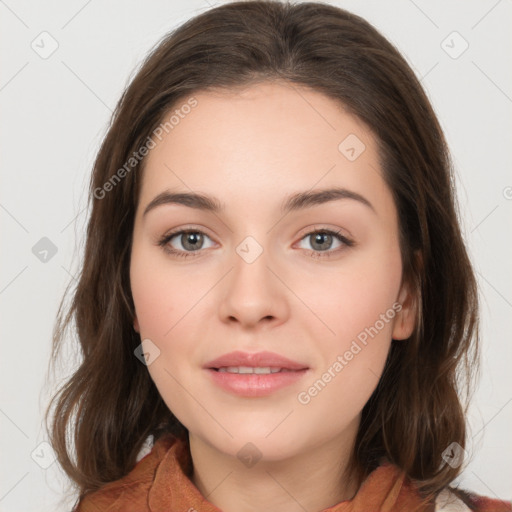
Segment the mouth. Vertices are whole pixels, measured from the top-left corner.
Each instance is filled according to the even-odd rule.
[[[267,396],[285,387],[295,384],[309,372],[309,367],[300,362],[295,361],[277,353],[266,351],[251,353],[240,351],[235,351],[223,355],[207,363],[202,367],[206,370],[210,381],[224,391],[240,396],[249,397],[258,397]]]
[[[208,376],[213,384],[224,392],[246,398],[266,397],[276,393],[277,391],[296,386],[305,376],[309,372],[308,368],[294,370],[285,368],[275,367],[265,367],[229,366],[231,367],[206,368]],[[300,388],[304,387],[303,383]]]

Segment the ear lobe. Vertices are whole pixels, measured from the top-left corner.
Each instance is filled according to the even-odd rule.
[[[137,317],[136,315],[133,321],[133,326],[134,330],[138,333],[140,333],[140,328]]]

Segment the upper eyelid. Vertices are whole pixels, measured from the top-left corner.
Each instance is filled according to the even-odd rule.
[[[169,239],[174,237],[174,236],[189,232],[191,232],[196,233],[194,232],[200,233],[209,237],[210,238],[212,238],[212,236],[202,228],[189,227],[185,227],[183,228],[179,228],[175,230],[172,230],[166,233],[159,238],[162,239]]]
[[[342,235],[345,230],[338,228],[332,227],[312,226],[314,227],[305,228],[306,230],[301,236],[301,238],[310,234],[317,232],[330,232]],[[196,232],[210,236],[206,230],[202,228],[198,228],[191,226],[187,227],[176,228],[176,230],[171,230],[163,235],[162,234],[162,238],[169,236],[173,236],[187,232]],[[346,237],[350,238],[350,234],[347,234]]]

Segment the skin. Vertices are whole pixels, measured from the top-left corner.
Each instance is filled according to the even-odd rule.
[[[188,429],[194,470],[192,481],[209,501],[224,511],[319,511],[355,496],[359,484],[346,472],[363,408],[378,384],[392,340],[407,339],[414,329],[414,301],[403,279],[396,208],[390,191],[382,178],[375,140],[368,128],[331,99],[316,91],[281,82],[255,84],[245,89],[195,93],[198,105],[151,150],[146,161],[134,227],[130,269],[131,284],[136,313],[134,328],[161,352],[147,368],[165,403]],[[310,366],[303,379],[266,397],[239,397],[212,384],[203,364],[234,349],[249,352],[272,351]],[[296,398],[326,372],[365,328],[371,326],[397,302],[403,307],[307,405]],[[365,196],[375,210],[353,199],[335,200],[282,215],[280,205],[291,193],[341,186]],[[221,200],[226,210],[217,214],[177,204],[163,204],[142,215],[149,202],[164,190],[205,193]],[[201,246],[188,259],[171,255],[157,241],[173,229],[193,227],[206,233]],[[357,159],[349,161],[337,146],[350,134],[354,134],[367,146]],[[253,237],[264,252],[249,265],[235,250],[247,236]],[[356,243],[351,248],[334,238],[316,246],[314,232],[332,228]],[[246,467],[236,455],[249,441],[258,448],[262,458],[252,467]],[[167,244],[176,250],[192,253],[186,236],[177,235]]]

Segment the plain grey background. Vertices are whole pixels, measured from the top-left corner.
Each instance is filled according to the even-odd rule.
[[[46,382],[52,327],[60,298],[78,268],[87,216],[86,193],[90,170],[113,108],[142,59],[164,34],[215,3],[207,1],[74,1],[28,2],[0,0],[1,67],[0,92],[2,143],[0,213],[2,240],[0,279],[1,334],[2,338],[0,417],[1,436],[0,511],[63,511],[71,508],[61,501],[66,482],[47,444],[41,415],[56,382]],[[419,0],[367,1],[329,1],[366,18],[399,48],[423,83],[443,128],[453,155],[465,239],[478,276],[481,301],[482,375],[471,409],[467,466],[458,481],[463,488],[496,498],[512,499],[512,345],[510,335],[512,324],[512,215],[512,114],[512,43],[511,39],[512,5],[511,0],[433,1]],[[57,378],[63,379],[77,363],[70,350],[68,363]]]

